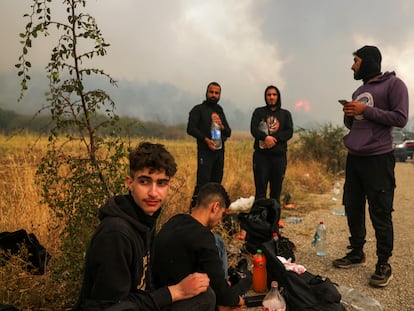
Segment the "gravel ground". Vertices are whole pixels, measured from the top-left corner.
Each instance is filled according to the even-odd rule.
[[[413,229],[414,219],[413,202],[414,164],[414,160],[409,160],[405,163],[396,163],[396,172],[397,186],[395,194],[393,219],[394,223],[395,239],[393,257],[389,260],[393,270],[394,278],[386,288],[373,288],[368,285],[368,281],[375,268],[376,261],[375,248],[376,241],[370,220],[367,215],[367,242],[364,250],[367,257],[367,263],[365,267],[357,267],[350,269],[338,269],[333,267],[332,260],[344,256],[348,250],[345,248],[348,244],[348,231],[346,217],[333,215],[330,210],[316,210],[302,217],[303,221],[297,224],[287,224],[282,230],[283,234],[294,242],[297,246],[296,257],[296,262],[305,266],[309,272],[330,278],[334,282],[354,288],[361,292],[373,297],[378,300],[386,311],[396,310],[407,311],[414,311],[414,274],[411,270],[414,266],[414,247],[412,243],[414,236]],[[326,223],[327,229],[328,255],[324,257],[316,256],[314,248],[310,245],[316,226],[322,220]],[[258,307],[254,308],[242,307],[243,310],[257,311],[263,309]]]

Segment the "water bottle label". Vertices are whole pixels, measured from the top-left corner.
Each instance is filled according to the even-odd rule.
[[[212,139],[221,139],[221,130],[217,129],[213,130],[212,131]]]
[[[312,243],[313,246],[316,246],[318,242],[318,240],[320,240],[318,232],[315,232],[314,237]]]

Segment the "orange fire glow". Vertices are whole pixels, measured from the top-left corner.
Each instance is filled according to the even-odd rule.
[[[300,100],[295,103],[295,111],[299,111],[309,113],[311,109],[311,105],[309,101],[305,100]]]

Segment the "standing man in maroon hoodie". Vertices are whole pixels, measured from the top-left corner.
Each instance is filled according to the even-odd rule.
[[[362,80],[363,84],[352,94],[352,100],[344,104],[344,124],[350,131],[344,138],[344,143],[348,150],[343,200],[350,232],[350,242],[352,249],[345,257],[334,260],[333,265],[339,268],[347,268],[365,263],[365,255],[363,251],[363,247],[366,241],[365,212],[367,200],[370,218],[375,231],[377,262],[375,272],[370,278],[369,285],[376,287],[383,287],[388,285],[393,276],[389,260],[392,255],[393,245],[393,226],[392,217],[395,181],[394,169],[396,164],[393,152],[392,133],[393,127],[404,127],[408,119],[408,109],[409,105],[407,88],[403,81],[396,77],[395,72],[381,72],[381,63],[382,57],[378,48],[374,46],[365,46],[354,52],[354,61],[352,68],[355,80]]]

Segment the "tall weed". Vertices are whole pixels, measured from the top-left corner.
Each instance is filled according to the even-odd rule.
[[[31,143],[38,137],[26,136],[7,137],[0,135],[0,144],[5,152],[0,153],[0,216],[0,231],[14,231],[25,228],[28,232],[33,232],[50,253],[52,257],[44,275],[34,276],[25,271],[19,263],[22,258],[15,258],[0,268],[0,303],[11,303],[25,310],[63,310],[72,306],[76,299],[81,280],[81,274],[70,275],[74,269],[69,269],[61,262],[69,263],[65,253],[61,252],[62,242],[60,234],[68,223],[68,219],[49,212],[52,207],[41,203],[41,189],[35,182],[35,175],[42,158],[47,151],[47,137],[40,138],[34,148]],[[323,208],[323,203],[308,199],[311,193],[323,194],[331,189],[332,178],[331,174],[326,174],[325,164],[310,157],[297,156],[296,141],[301,139],[297,136],[290,145],[288,156],[288,166],[283,187],[283,196],[289,196],[291,201],[296,204],[296,212],[306,211],[310,209]],[[163,144],[174,156],[178,165],[178,170],[171,187],[168,201],[163,209],[159,223],[159,227],[172,216],[178,213],[184,213],[188,211],[195,183],[196,167],[196,144],[194,139],[170,140],[151,138],[135,138],[130,142],[133,147],[145,140]],[[252,168],[253,139],[248,135],[235,135],[226,143],[225,164],[223,184],[229,193],[231,200],[254,195],[254,188]],[[75,145],[68,144],[66,152],[75,153],[79,150]],[[90,208],[96,211],[104,201],[94,201]],[[118,173],[125,175],[127,172],[123,165],[118,167]],[[84,254],[85,249],[74,248],[81,258]],[[64,192],[56,192],[63,201],[68,195]],[[73,173],[68,165],[60,173]],[[88,242],[89,237],[83,236],[84,243]],[[73,264],[82,265],[82,260]],[[75,200],[74,208],[78,207]],[[282,213],[289,213],[286,209]]]
[[[334,175],[342,175],[345,164],[347,151],[343,144],[342,139],[347,130],[342,126],[334,126],[330,123],[322,125],[320,128],[312,129],[302,129],[297,132],[299,137],[293,146],[293,153],[292,151],[293,160],[308,161],[316,161],[323,164],[328,173]]]

